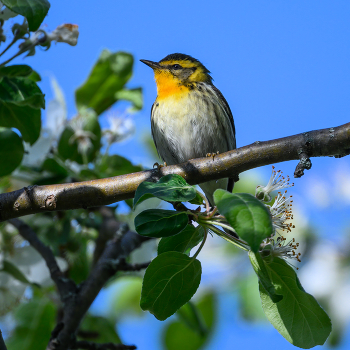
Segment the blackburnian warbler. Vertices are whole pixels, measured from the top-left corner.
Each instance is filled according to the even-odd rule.
[[[167,56],[158,62],[146,60],[140,60],[153,69],[157,88],[157,97],[151,109],[151,123],[152,135],[158,152],[163,161],[168,165],[178,164],[194,158],[204,157],[208,154],[222,153],[236,148],[235,129],[234,122],[230,108],[226,100],[218,89],[213,85],[209,70],[199,61],[188,55],[176,53]],[[200,185],[211,204],[214,205],[213,194],[216,189],[220,188],[232,191],[234,181],[230,178],[207,182]]]

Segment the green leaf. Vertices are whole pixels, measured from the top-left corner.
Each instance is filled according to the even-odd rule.
[[[157,183],[149,182],[144,182],[139,185],[136,191],[134,199],[134,206],[139,203],[147,199],[152,197],[156,197],[163,200],[171,202],[186,202],[191,200],[195,198],[197,193],[194,187],[189,185],[181,176],[174,174],[170,174],[162,177]]]
[[[117,155],[103,156],[101,163],[96,166],[97,170],[101,173],[101,177],[110,177],[122,175],[137,172],[142,171],[142,167],[133,165],[129,160],[121,156]]]
[[[188,202],[195,205],[202,205],[204,204],[204,200],[203,199],[198,192],[197,190],[196,193],[196,197]]]
[[[40,109],[31,108],[27,106],[23,107],[10,103],[0,103],[0,126],[17,128],[20,131],[24,141],[28,142],[32,145],[38,139],[40,135],[41,125],[41,113]]]
[[[115,323],[108,319],[100,316],[94,316],[88,313],[83,319],[79,329],[81,331],[77,334],[82,334],[83,332],[88,336],[83,337],[79,336],[80,339],[88,339],[96,343],[112,343],[117,344],[121,343],[119,336],[116,332],[115,327]],[[91,334],[91,338],[87,335]]]
[[[128,275],[118,279],[113,283],[113,294],[108,302],[109,306],[106,316],[110,319],[118,320],[126,316],[143,314],[143,312],[140,308],[140,301],[142,285],[142,279],[138,276],[134,276]]]
[[[23,158],[24,153],[24,149],[22,141],[18,134],[13,131],[9,129],[0,128],[0,176],[8,175],[19,166]]]
[[[26,77],[30,75],[33,71],[31,67],[27,65],[13,65],[9,66],[5,66],[0,68],[0,77],[10,77],[8,78],[17,77]]]
[[[214,200],[220,213],[225,216],[230,225],[234,228],[239,237],[246,241],[250,245],[252,252],[257,252],[263,239],[270,237],[273,232],[272,222],[270,213],[266,206],[253,196],[251,194],[241,193],[233,194],[221,189],[219,189],[214,192]]]
[[[78,109],[85,107],[89,107],[93,108],[98,116],[120,99],[119,98],[117,92],[121,93],[123,97],[133,98],[135,105],[137,101],[136,92],[132,96],[132,93],[120,92],[124,87],[126,83],[130,78],[132,74],[133,58],[131,54],[124,52],[111,53],[109,50],[103,50],[97,62],[94,66],[88,78],[84,84],[76,90],[76,102]]]
[[[182,212],[173,211],[160,209],[149,209],[142,212],[136,216],[134,222],[136,231],[141,235],[151,237],[166,237],[174,235],[182,231],[186,226],[188,222],[188,217],[186,213]]]
[[[42,170],[45,170],[50,172],[53,174],[66,177],[67,175],[68,177],[68,171],[64,164],[60,164],[59,161],[53,158],[46,158],[42,165]]]
[[[24,65],[16,65],[18,66],[1,67],[0,72],[0,126],[17,128],[21,133],[24,140],[32,144],[39,138],[41,126],[41,113],[40,108],[45,108],[45,101],[44,96],[36,83],[27,76],[32,73],[31,67]]]
[[[158,256],[154,259],[146,270],[143,282],[140,305],[143,310],[149,310],[158,320],[164,320],[172,315],[183,305],[190,300],[195,293],[200,283],[201,275],[201,265],[199,261],[177,252],[167,252]]]
[[[281,294],[277,294],[273,283],[272,282],[265,263],[260,255],[260,253],[255,253],[249,250],[248,254],[249,258],[254,270],[258,277],[259,281],[259,282],[264,288],[273,302],[275,303],[280,301],[284,298]]]
[[[158,255],[168,251],[176,251],[182,253],[189,254],[191,249],[197,245],[203,240],[204,234],[204,230],[202,226],[195,227],[191,225],[187,225],[184,230],[177,234],[173,236],[169,237],[165,237],[160,240],[158,247]]]
[[[54,304],[44,297],[39,298],[35,298],[28,302],[21,304],[15,313],[16,327],[13,331],[10,338],[6,342],[8,350],[15,350],[22,349],[31,350],[46,349],[48,343],[50,339],[52,331],[56,323],[56,312]]]
[[[31,283],[26,277],[14,264],[9,261],[5,259],[2,262],[2,268],[0,271],[5,272],[9,274],[16,279],[21,282],[26,284],[30,284]]]
[[[273,262],[265,264],[268,270],[277,293],[283,295],[283,299],[275,304],[269,296],[261,283],[259,286],[262,306],[267,317],[272,324],[286,340],[298,347],[308,349],[317,345],[323,345],[327,339],[332,329],[331,321],[326,313],[317,302],[315,298],[304,291],[296,274],[293,268],[287,264],[284,260],[278,258],[274,258]]]
[[[41,77],[36,71],[32,70],[31,74],[26,78],[33,80],[31,81],[37,82],[41,81]]]
[[[114,97],[118,100],[123,100],[130,101],[132,104],[134,109],[137,110],[141,110],[143,106],[143,101],[142,88],[137,88],[133,89],[124,89],[116,92]]]
[[[30,31],[36,31],[39,27],[46,16],[50,7],[50,3],[46,0],[2,0],[2,3],[7,6],[10,10],[23,16],[28,20],[29,28]]]
[[[180,349],[193,350],[201,349],[207,341],[213,330],[215,324],[216,314],[215,316],[216,306],[215,294],[211,293],[207,293],[201,298],[199,302],[194,305],[192,302],[185,304],[182,308],[178,310],[177,314],[183,322],[176,321],[171,323],[166,327],[164,337],[164,345],[167,350],[176,350]]]
[[[0,85],[0,103],[9,103],[14,104],[18,106],[27,106],[38,109],[41,108],[45,108],[45,101],[44,96],[36,83],[30,79],[19,77],[8,77],[6,76],[1,78]]]

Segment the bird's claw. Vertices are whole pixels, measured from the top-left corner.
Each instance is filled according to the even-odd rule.
[[[207,152],[206,157],[212,157],[214,161],[215,156],[219,154],[221,152],[217,151],[216,153],[208,153]]]
[[[163,167],[166,167],[167,165],[165,161],[163,166],[163,164],[160,164],[157,162],[153,164],[153,168],[155,168],[156,167],[158,171]]]

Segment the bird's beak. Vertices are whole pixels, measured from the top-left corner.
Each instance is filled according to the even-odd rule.
[[[160,69],[161,67],[161,66],[158,62],[148,61],[150,60],[145,60],[141,59],[140,61],[147,65],[153,69]]]

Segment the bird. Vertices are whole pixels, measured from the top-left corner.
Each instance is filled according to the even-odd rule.
[[[215,87],[209,70],[198,60],[189,55],[178,53],[168,55],[158,62],[143,59],[139,60],[153,69],[157,90],[157,97],[151,109],[151,132],[158,154],[166,165],[172,165],[182,163],[190,159],[203,157],[236,149],[236,141],[234,120],[229,105],[219,89]],[[215,180],[199,184],[212,207],[214,203],[213,194],[216,189],[226,189],[232,193],[234,182],[232,178]]]

